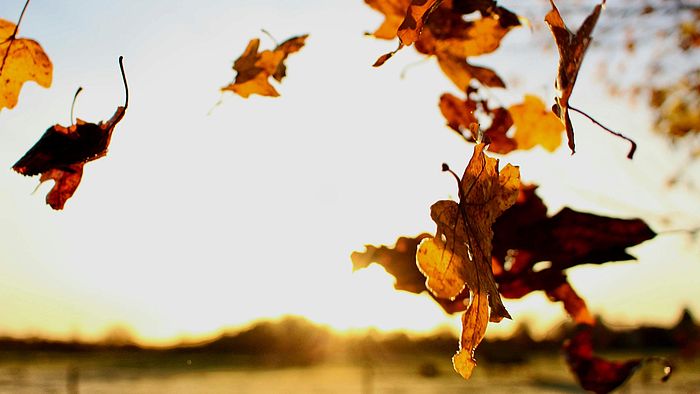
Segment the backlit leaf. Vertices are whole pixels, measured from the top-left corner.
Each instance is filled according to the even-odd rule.
[[[513,204],[518,196],[519,182],[519,168],[508,165],[499,171],[498,161],[483,154],[484,144],[476,144],[472,157],[460,181],[460,202],[445,200],[436,202],[431,208],[431,217],[437,223],[436,237],[424,239],[419,246],[417,256],[419,268],[427,278],[426,285],[436,297],[453,299],[468,288],[472,295],[472,301],[465,315],[460,350],[454,360],[455,369],[467,379],[471,374],[474,350],[483,337],[485,320],[496,322],[509,315],[502,303],[491,270],[492,231],[491,226],[499,215]],[[469,357],[471,362],[464,358]]]
[[[590,15],[586,18],[576,33],[571,32],[566,26],[554,2],[550,0],[552,10],[545,16],[545,20],[552,33],[560,55],[557,76],[555,83],[557,94],[553,111],[559,118],[566,128],[569,148],[575,153],[574,130],[569,115],[569,100],[587,49],[592,39],[591,35],[599,17],[605,0],[594,8]]]
[[[251,40],[243,53],[234,63],[233,68],[237,73],[234,81],[220,90],[225,91],[231,91],[245,98],[255,94],[272,97],[276,97],[280,95],[268,79],[273,78],[279,83],[286,75],[286,66],[284,62],[290,54],[298,52],[304,46],[307,35],[301,36],[293,37],[280,44],[273,50],[265,50],[258,53],[260,40],[256,38]]]
[[[125,105],[117,107],[113,116],[105,122],[89,123],[79,119],[73,125],[66,127],[57,124],[48,128],[39,140],[12,166],[13,170],[25,176],[41,175],[40,183],[50,180],[54,180],[54,186],[47,195],[46,202],[55,210],[62,210],[65,203],[74,193],[80,183],[85,163],[98,159],[106,155],[114,129],[124,116],[128,105],[128,91],[121,56],[119,62],[126,92]]]
[[[16,38],[16,24],[0,18],[0,111],[4,108],[12,109],[16,106],[22,85],[27,81],[33,81],[45,88],[51,87],[53,67],[50,60],[39,43],[33,40],[24,38]]]
[[[513,137],[517,144],[517,148],[524,150],[530,149],[538,145],[551,152],[555,151],[559,147],[561,143],[564,126],[559,120],[544,104],[538,97],[531,95],[526,95],[523,103],[511,106],[507,109],[513,120],[515,128],[515,133]]]

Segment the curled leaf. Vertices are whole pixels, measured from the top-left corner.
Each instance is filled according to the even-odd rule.
[[[412,0],[408,8],[404,19],[398,29],[397,34],[402,44],[407,46],[412,44],[417,40],[426,21],[430,15],[442,2],[442,0]]]
[[[12,109],[16,106],[22,85],[27,81],[33,81],[43,87],[47,88],[51,86],[53,68],[52,63],[39,43],[30,39],[15,37],[17,26],[12,22],[0,19],[0,75],[0,111],[4,108]]]
[[[424,239],[419,246],[417,253],[418,266],[427,279],[426,286],[436,297],[454,299],[467,288],[474,297],[463,319],[462,346],[454,361],[455,369],[466,378],[471,375],[472,363],[464,358],[473,356],[475,348],[483,337],[485,320],[496,322],[510,316],[501,301],[491,268],[492,232],[491,226],[499,215],[517,201],[519,185],[519,168],[508,165],[499,171],[497,160],[484,155],[484,144],[476,144],[472,157],[459,183],[460,197],[459,203],[447,200],[437,201],[431,208],[431,217],[437,223],[436,237]]]
[[[79,119],[73,125],[66,127],[57,124],[48,128],[39,140],[12,167],[14,171],[26,176],[41,175],[40,183],[50,180],[54,180],[54,186],[47,195],[46,202],[55,210],[62,210],[66,201],[73,195],[81,180],[84,164],[102,157],[106,155],[114,129],[124,116],[128,105],[128,89],[121,56],[119,62],[126,93],[124,106],[119,106],[112,117],[105,122],[89,123]]]
[[[599,17],[605,0],[596,6],[588,17],[584,21],[576,33],[571,32],[566,26],[553,0],[549,0],[553,9],[545,16],[545,20],[553,35],[560,56],[555,86],[557,90],[553,111],[565,126],[567,132],[568,144],[572,152],[575,152],[574,131],[569,115],[569,99],[571,95],[586,51],[592,39],[591,35]]]
[[[54,186],[47,196],[46,201],[54,210],[62,210],[65,203],[73,194],[80,182],[84,164],[97,159],[106,155],[113,131],[117,123],[123,118],[126,108],[119,106],[111,119],[106,122],[88,123],[80,119],[73,125],[67,128],[57,124],[49,128],[28,152],[13,165],[13,170],[25,176],[41,175],[40,183],[50,180],[55,180]]]

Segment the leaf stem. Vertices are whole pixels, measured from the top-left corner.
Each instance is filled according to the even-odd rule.
[[[277,48],[279,45],[279,43],[272,34],[265,29],[261,29],[261,32],[268,36],[274,43]]]
[[[627,156],[628,159],[632,159],[635,152],[637,148],[637,144],[631,139],[627,137],[620,133],[614,131],[610,129],[583,111],[576,108],[570,105],[570,102],[568,108],[584,116],[601,128],[610,133],[629,142],[630,142],[631,146],[630,150]]]
[[[75,105],[78,95],[82,92],[83,88],[81,87],[79,87],[75,93],[74,96],[71,107],[70,114],[70,121],[71,126],[75,124],[74,119],[74,109]]]
[[[12,45],[16,39],[16,35],[26,10],[30,1],[31,0],[27,0],[25,3],[20,15],[18,21],[12,34],[6,41],[10,40],[9,41],[8,47],[6,52],[3,58],[2,63],[0,66],[0,75],[2,75],[7,58],[11,50]]]
[[[125,90],[125,98],[124,109],[128,108],[129,97],[129,93],[127,81],[124,69],[123,62],[123,56],[119,56],[119,64],[122,77]]]

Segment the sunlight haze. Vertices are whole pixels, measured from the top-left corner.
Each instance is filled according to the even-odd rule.
[[[370,327],[424,331],[446,326],[459,327],[459,316],[448,316],[427,296],[394,291],[392,279],[378,265],[353,273],[349,254],[367,244],[393,244],[398,236],[436,231],[428,210],[436,200],[457,197],[455,180],[440,171],[443,162],[461,174],[473,148],[448,128],[437,106],[440,93],[456,91],[432,60],[420,63],[415,51],[403,50],[381,68],[370,67],[377,56],[395,48],[395,43],[363,36],[381,23],[381,16],[360,1],[78,1],[33,0],[28,7],[18,35],[38,40],[54,63],[54,81],[49,90],[27,82],[14,109],[0,111],[0,153],[5,171],[0,172],[0,317],[0,335],[98,338],[117,324],[131,328],[142,343],[171,344],[183,337],[200,338],[256,320],[294,314],[343,330]],[[639,151],[633,162],[625,158],[628,146],[575,114],[577,153],[572,156],[564,143],[553,155],[538,148],[501,157],[501,163],[520,165],[523,181],[542,184],[538,192],[553,214],[565,206],[602,215],[643,218],[655,231],[698,227],[700,212],[686,208],[698,204],[689,195],[665,188],[665,181],[681,164],[665,141],[650,132],[650,117],[645,106],[609,97],[594,75],[600,55],[592,48],[581,73],[573,99],[577,105],[637,140]],[[613,324],[626,326],[652,322],[672,325],[686,306],[699,316],[700,244],[684,233],[662,235],[630,250],[640,261],[578,267],[570,271],[570,281],[594,312]],[[131,101],[125,117],[116,127],[107,157],[86,165],[82,182],[62,211],[54,211],[43,202],[51,181],[32,194],[39,177],[22,177],[10,168],[51,124],[68,125],[72,97],[79,85],[85,89],[76,101],[75,116],[91,122],[108,119],[125,98],[116,58],[123,54]],[[234,79],[233,63],[253,37],[261,38],[261,50],[276,45],[261,29],[268,30],[277,41],[308,33],[307,46],[287,59],[287,77],[276,87],[282,96],[242,98],[219,90]],[[556,53],[543,50],[539,57],[519,52],[515,43],[528,41],[530,32],[522,27],[507,37],[498,55],[483,56],[478,63],[492,66],[508,80],[519,81],[520,98],[494,91],[499,100],[513,104],[533,92],[551,105]],[[503,300],[515,321],[489,325],[489,335],[504,335],[524,320],[542,335],[567,317],[563,309],[539,293],[519,301]],[[0,18],[16,21],[24,1],[2,0]]]

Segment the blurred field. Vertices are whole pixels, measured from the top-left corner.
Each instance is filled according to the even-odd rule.
[[[380,393],[575,393],[582,392],[558,354],[536,356],[523,363],[504,365],[481,361],[471,381],[464,381],[453,372],[448,358],[436,354],[390,355],[358,361],[340,358],[308,366],[282,366],[238,356],[197,353],[146,353],[135,351],[107,351],[91,354],[57,353],[3,353],[0,362],[0,393],[195,393],[355,393],[359,394]],[[661,374],[657,365],[647,365],[618,391],[624,393],[700,393],[700,360],[674,361],[676,370],[671,380],[664,384],[657,381]]]

